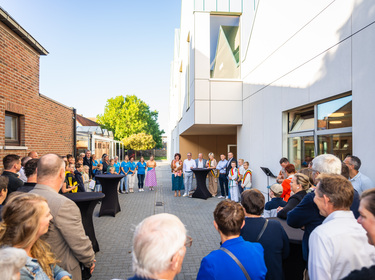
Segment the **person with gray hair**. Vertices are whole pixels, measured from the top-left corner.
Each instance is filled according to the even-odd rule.
[[[19,280],[20,278],[20,269],[25,266],[27,258],[27,254],[26,254],[25,250],[17,248],[9,247],[4,248],[0,249],[0,279],[7,280]]]
[[[310,235],[317,226],[321,225],[325,217],[319,214],[319,210],[317,206],[314,202],[315,192],[313,191],[308,193],[296,207],[287,214],[287,222],[289,226],[296,228],[300,228],[304,227],[305,231],[304,232],[302,243],[303,258],[307,263],[308,259],[308,254],[309,250],[308,245]],[[341,174],[342,165],[340,159],[335,156],[331,154],[323,154],[315,157],[312,163],[312,174],[314,181],[319,174]]]
[[[361,166],[361,160],[356,156],[350,155],[345,158],[344,162],[348,168],[349,170],[349,179],[351,182],[355,190],[361,195],[363,191],[370,189],[375,188],[375,186],[372,180],[368,177],[360,172],[359,170]]]
[[[95,256],[90,239],[86,235],[82,223],[80,210],[72,200],[58,193],[65,179],[65,163],[57,154],[46,154],[39,159],[37,166],[37,185],[29,192],[38,194],[46,198],[51,214],[53,218],[47,234],[42,237],[50,246],[52,251],[60,262],[60,266],[71,274],[74,280],[80,280],[82,275],[80,263],[87,268],[90,268],[91,274],[95,266]]]
[[[321,225],[325,218],[325,217],[321,215],[317,206],[314,202],[315,192],[313,191],[304,196],[301,202],[292,210],[287,213],[287,222],[289,226],[296,228],[300,228],[304,227],[304,233],[302,243],[303,258],[306,262],[308,261],[309,247],[308,247],[310,235],[317,226]],[[341,175],[342,169],[342,163],[340,159],[331,154],[323,154],[314,158],[312,162],[312,176],[316,185],[316,179],[319,174],[337,174]],[[351,209],[357,219],[358,215],[358,211],[359,197],[357,192],[354,192],[354,197]]]
[[[180,272],[186,251],[186,247],[190,247],[192,243],[192,239],[186,235],[186,228],[176,215],[162,213],[145,218],[135,229],[133,240],[133,268],[135,276],[128,280],[155,279],[163,279],[172,280]]]

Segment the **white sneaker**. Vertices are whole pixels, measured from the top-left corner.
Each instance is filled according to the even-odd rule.
[[[185,197],[189,195],[186,193],[182,196]]]
[[[224,197],[227,199],[228,199],[228,196]]]
[[[220,199],[224,198],[224,196],[218,196],[219,200]]]

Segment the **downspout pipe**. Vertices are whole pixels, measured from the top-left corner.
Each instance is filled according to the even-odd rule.
[[[76,156],[77,150],[77,140],[76,123],[77,113],[75,108],[73,108],[73,155],[75,159],[77,155]]]

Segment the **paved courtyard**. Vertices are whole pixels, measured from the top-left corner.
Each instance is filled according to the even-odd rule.
[[[119,199],[121,207],[121,211],[114,217],[108,216],[98,217],[99,209],[99,204],[94,211],[94,222],[97,239],[101,250],[96,255],[96,268],[91,279],[96,280],[119,279],[126,279],[133,275],[132,268],[132,239],[134,226],[146,217],[154,214],[166,212],[177,215],[186,226],[188,233],[193,239],[193,243],[192,247],[187,249],[181,273],[174,279],[195,279],[200,265],[201,259],[211,251],[215,249],[219,248],[220,238],[213,226],[213,211],[216,205],[220,200],[216,198],[206,200],[183,197],[174,197],[174,192],[171,191],[171,175],[169,163],[163,162],[158,162],[157,173],[158,186],[155,191],[138,192],[136,187],[134,194],[120,194]],[[156,202],[162,202],[164,206],[155,206]],[[195,186],[195,179],[193,183]]]

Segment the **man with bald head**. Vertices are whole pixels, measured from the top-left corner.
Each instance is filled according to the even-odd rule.
[[[38,157],[38,153],[35,151],[31,151],[28,153],[28,157],[32,158],[33,159],[39,158]]]
[[[82,224],[80,211],[74,202],[66,197],[59,194],[58,193],[65,179],[65,165],[63,160],[56,154],[46,154],[39,159],[37,166],[37,184],[31,192],[38,194],[46,198],[53,218],[50,224],[48,233],[44,235],[44,239],[51,247],[52,252],[55,254],[57,259],[61,261],[60,266],[72,274],[74,280],[81,280],[81,271],[80,262],[86,267],[93,271],[95,266],[95,254],[92,248],[92,244],[90,240],[86,235]]]

